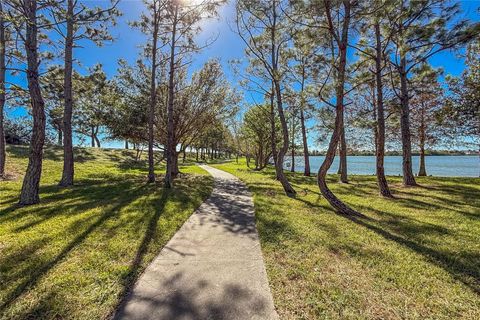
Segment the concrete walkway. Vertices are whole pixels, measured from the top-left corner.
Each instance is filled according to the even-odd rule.
[[[207,166],[201,166],[215,178],[214,189],[209,199],[200,206],[162,250],[139,279],[132,292],[116,313],[114,319],[193,319],[197,320],[246,319],[278,319],[269,287],[254,219],[254,210],[252,198],[245,185],[232,175],[220,170]]]

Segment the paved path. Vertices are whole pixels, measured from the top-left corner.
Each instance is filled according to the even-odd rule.
[[[214,189],[209,199],[201,205],[167,244],[142,275],[131,293],[115,315],[115,319],[193,319],[198,320],[207,319],[211,320],[234,319],[278,319],[269,288],[254,218],[254,210],[252,198],[245,185],[232,175],[220,170],[207,166],[201,166],[215,178]]]

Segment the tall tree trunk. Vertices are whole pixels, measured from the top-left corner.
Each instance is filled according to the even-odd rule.
[[[154,137],[154,120],[155,116],[156,94],[156,79],[157,57],[157,43],[159,23],[157,1],[153,1],[153,19],[154,17],[153,26],[152,51],[152,68],[151,72],[150,95],[148,119],[148,175],[147,180],[149,184],[155,182],[154,161],[154,153],[153,149]]]
[[[94,137],[96,144],[97,147],[100,148],[101,148],[100,140],[99,139],[96,133],[94,136]]]
[[[3,13],[4,15],[2,2],[0,0],[0,178],[5,177],[6,151],[6,145],[4,129],[4,108],[6,100],[6,88],[5,84],[6,66],[6,46],[5,27]]]
[[[178,164],[179,152],[175,152],[174,154],[172,168],[173,166],[172,175],[175,179],[176,178],[180,172]]]
[[[342,124],[340,136],[339,151],[339,168],[338,172],[340,175],[340,182],[344,183],[348,183],[347,168],[347,152],[345,134],[345,130],[343,121],[342,119]]]
[[[278,57],[276,47],[276,28],[277,14],[276,10],[277,2],[274,0],[272,8],[273,8],[273,21],[271,31],[271,39],[272,49],[271,47],[272,54],[271,56],[273,81],[277,105],[277,110],[281,125],[283,137],[283,143],[277,155],[277,160],[275,165],[277,177],[281,184],[286,194],[290,196],[295,196],[296,192],[287,179],[283,170],[284,157],[288,149],[289,141],[289,137],[288,128],[284,114],[282,96],[280,84],[278,77],[278,63],[277,59]]]
[[[196,148],[196,162],[199,162],[199,150],[200,149]]]
[[[343,18],[343,24],[342,28],[341,39],[337,39],[339,54],[338,74],[336,90],[336,113],[334,130],[323,162],[319,169],[317,180],[319,188],[322,194],[332,206],[336,210],[341,214],[352,215],[359,215],[359,213],[349,207],[339,199],[335,195],[328,187],[326,181],[326,175],[334,160],[336,151],[341,134],[341,130],[343,126],[343,120],[345,80],[346,59],[348,40],[348,36],[350,21],[350,7],[351,5],[349,0],[342,1],[345,9],[345,14]],[[325,12],[329,23],[330,32],[333,34],[335,31],[333,25],[331,14],[330,1],[324,0],[326,8]]]
[[[306,176],[310,176],[310,166],[308,146],[307,135],[306,131],[305,118],[304,110],[305,106],[304,90],[305,72],[305,67],[303,67],[302,70],[302,75],[301,94],[300,117],[301,130],[302,134],[302,139],[304,158],[304,175]]]
[[[285,117],[283,111],[283,106],[281,94],[281,90],[278,81],[275,81],[276,94],[277,100],[277,107],[282,129],[283,137],[283,142],[282,146],[278,152],[277,157],[276,170],[277,176],[286,194],[292,196],[296,194],[296,192],[291,185],[287,179],[283,170],[284,157],[288,149],[289,140],[288,133],[288,129]]]
[[[174,14],[171,34],[170,51],[169,79],[168,92],[167,121],[167,165],[165,179],[165,188],[172,188],[174,176],[173,172],[175,164],[175,160],[176,146],[174,146],[174,123],[173,119],[174,105],[174,97],[175,53],[177,24],[178,12],[178,3],[173,4],[174,8]]]
[[[404,186],[417,186],[414,176],[412,168],[411,136],[410,127],[409,93],[408,90],[406,67],[406,58],[402,56],[400,66],[401,97],[401,115],[400,119],[401,129],[402,155],[402,159],[403,181]]]
[[[99,126],[94,126],[93,137],[97,147],[99,148],[101,147],[99,138],[98,137],[99,130]]]
[[[426,170],[425,157],[425,151],[426,131],[425,114],[425,110],[423,106],[422,105],[422,109],[420,111],[420,135],[419,139],[420,155],[420,164],[418,176],[427,176]]]
[[[128,140],[125,140],[125,144],[124,147],[127,151],[129,149],[129,145]]]
[[[94,130],[95,130],[94,126],[91,126],[91,136],[90,134],[91,140],[91,146],[92,148],[95,147],[95,135]]]
[[[425,150],[424,145],[421,145],[420,148],[420,164],[418,176],[427,176],[426,170],[425,157]]]
[[[291,172],[295,172],[295,139],[294,141],[295,133],[295,119],[293,113],[292,115],[292,130],[291,149]]]
[[[62,177],[59,183],[60,186],[68,186],[73,185],[74,179],[74,158],[73,149],[72,126],[73,100],[72,84],[73,62],[73,51],[74,5],[73,0],[68,0],[67,8],[66,25],[65,50],[64,63],[64,103],[63,126],[64,135],[63,150],[63,156],[64,154]]]
[[[376,175],[380,194],[385,197],[392,197],[385,175],[384,167],[385,147],[385,122],[383,94],[382,65],[382,57],[381,34],[379,22],[377,20],[374,26],[376,39],[375,77],[376,81],[376,148]]]
[[[39,81],[38,64],[39,66],[38,53],[37,30],[37,4],[36,0],[24,0],[23,8],[27,19],[26,24],[25,48],[27,59],[27,79],[29,92],[31,100],[33,120],[33,126],[32,135],[30,143],[30,151],[27,169],[23,181],[20,197],[19,204],[24,205],[36,204],[40,201],[39,194],[39,186],[42,170],[43,149],[45,138],[45,122],[44,101],[41,92]]]
[[[275,168],[277,168],[277,148],[276,133],[275,112],[275,94],[273,80],[272,83],[270,97],[270,116],[271,136],[271,140],[272,156]],[[277,174],[276,176],[277,181],[279,178]]]

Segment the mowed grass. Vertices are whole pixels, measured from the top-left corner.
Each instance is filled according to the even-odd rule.
[[[214,180],[204,171],[194,165],[181,167],[182,174],[171,191],[163,190],[161,182],[150,185],[146,183],[146,161],[138,162],[133,161],[134,151],[85,149],[76,149],[76,185],[62,190],[57,185],[62,171],[62,154],[59,148],[46,148],[41,187],[41,204],[21,208],[17,206],[19,192],[27,160],[28,149],[24,147],[9,147],[7,168],[11,181],[0,181],[0,319],[103,319],[109,317],[143,270],[184,222],[211,192]],[[158,167],[158,180],[162,179],[162,168]]]
[[[316,184],[316,177],[307,178],[299,174],[288,174],[298,193],[296,198],[286,198],[271,168],[261,172],[250,171],[243,162],[238,165],[232,162],[215,166],[237,176],[246,182],[254,195],[256,218],[268,275],[276,307],[281,319],[480,319],[480,180],[476,178],[417,178],[421,187],[403,188],[399,177],[388,177],[396,199],[386,200],[378,196],[375,178],[371,176],[351,176],[349,185],[337,183],[338,176],[329,176],[331,189],[344,201],[364,214],[365,218],[350,218],[336,214],[321,195]]]

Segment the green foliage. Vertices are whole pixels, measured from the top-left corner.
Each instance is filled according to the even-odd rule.
[[[266,104],[256,105],[249,108],[247,112],[245,113],[241,130],[241,137],[245,144],[244,151],[249,157],[252,156],[255,160],[255,165],[256,169],[261,169],[267,164],[272,154],[272,147],[271,114],[270,106]],[[278,145],[280,126],[277,116],[275,122],[275,127],[277,134],[275,138]]]
[[[472,137],[477,141],[480,137],[480,130],[479,126],[480,120],[480,40],[474,41],[467,48],[466,68],[460,77],[447,76],[448,86],[450,93],[447,102],[439,118],[440,123],[447,128],[452,136],[462,139]]]

